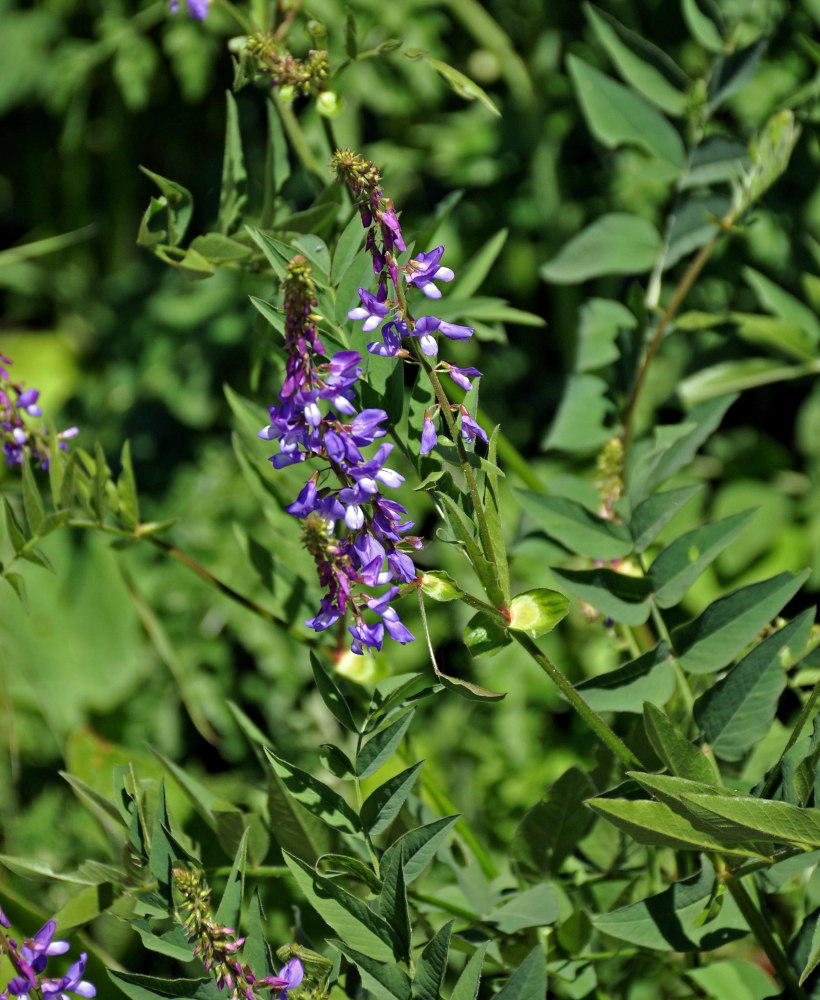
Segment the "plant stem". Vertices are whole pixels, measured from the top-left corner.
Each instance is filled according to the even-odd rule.
[[[522,632],[510,629],[509,633],[539,665],[555,684],[576,711],[598,737],[629,770],[645,770],[643,764],[603,720],[586,702],[582,696],[562,673],[538,647],[530,637]]]

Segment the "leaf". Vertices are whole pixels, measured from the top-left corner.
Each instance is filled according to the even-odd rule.
[[[26,456],[22,468],[22,485],[24,510],[29,527],[30,535],[36,538],[45,516],[43,503],[32,471],[30,458]]]
[[[29,607],[25,578],[20,574],[9,571],[3,571],[2,576],[9,584],[15,592],[25,611],[28,613]]]
[[[627,523],[630,532],[633,538],[635,551],[644,552],[652,543],[663,528],[693,496],[703,488],[703,483],[697,483],[650,496],[636,507]]]
[[[490,272],[505,244],[509,232],[506,228],[496,232],[460,270],[456,281],[452,289],[452,297],[470,299],[480,288],[484,280]]]
[[[743,268],[743,277],[752,288],[762,307],[785,321],[798,327],[807,333],[814,345],[820,344],[820,321],[815,313],[806,305],[758,271],[748,266]]]
[[[451,994],[450,1000],[476,1000],[480,983],[482,967],[488,943],[484,943],[474,952],[465,966],[455,985]]]
[[[799,361],[811,361],[817,357],[817,341],[800,326],[777,317],[733,312],[726,315],[727,320],[735,325],[737,335],[746,342],[758,346],[786,355],[791,359]]]
[[[494,924],[502,934],[514,934],[526,928],[551,926],[558,918],[558,895],[553,885],[542,882],[530,888],[517,892],[509,899],[491,911],[487,919]]]
[[[597,712],[605,711],[643,713],[643,704],[647,701],[659,706],[664,704],[673,696],[677,684],[672,656],[667,643],[660,643],[657,647],[618,669],[589,679],[575,686],[591,709]]]
[[[339,282],[353,262],[364,239],[365,233],[359,213],[354,211],[353,215],[338,238],[333,256],[331,270],[331,280],[335,286]]]
[[[239,927],[244,886],[245,870],[247,859],[247,848],[249,829],[245,828],[238,846],[231,871],[229,875],[217,910],[214,916],[215,921],[222,926]]]
[[[495,654],[512,642],[506,630],[496,619],[485,613],[479,611],[468,621],[464,631],[464,642],[473,657],[490,656]]]
[[[536,945],[504,986],[495,996],[495,1000],[534,1000],[547,996],[547,975],[545,954],[541,945]]]
[[[581,109],[592,134],[608,148],[617,148],[623,145],[636,146],[678,169],[684,165],[685,153],[680,135],[662,114],[650,105],[638,94],[597,70],[576,56],[568,55],[567,65]]]
[[[325,705],[337,721],[346,729],[351,732],[358,732],[358,728],[352,715],[349,705],[332,678],[326,671],[314,652],[310,651],[310,660],[316,687]]]
[[[697,806],[702,813],[708,814],[720,829],[722,836],[743,836],[810,847],[820,847],[820,810],[812,808],[807,809],[781,801],[762,800],[753,796],[716,797],[702,794],[686,792],[681,797],[684,804]]]
[[[637,325],[637,320],[633,313],[622,304],[614,300],[598,298],[590,298],[580,307],[574,370],[579,373],[599,369],[617,360],[620,354],[616,341],[620,333],[625,330],[634,330]]]
[[[150,245],[142,242],[143,230],[147,229],[148,221],[159,211],[164,210],[166,214],[167,242],[172,246],[178,246],[184,237],[193,212],[193,201],[191,193],[183,186],[141,166],[138,168],[159,187],[162,197],[157,200],[152,198],[152,204],[143,217],[139,242],[143,245]],[[160,243],[166,240],[166,231],[160,235]]]
[[[445,571],[427,571],[422,574],[420,586],[423,593],[435,600],[444,602],[454,600],[463,596],[465,592],[461,590],[452,578]]]
[[[181,926],[177,926],[166,932],[161,934],[155,932],[146,918],[130,919],[129,924],[140,936],[143,946],[149,950],[169,956],[179,962],[189,962],[194,959],[193,946],[187,940],[188,934]],[[61,929],[64,925],[60,923]]]
[[[575,571],[551,567],[551,571],[558,581],[564,583],[570,592],[599,611],[603,615],[630,626],[643,625],[651,613],[648,598],[651,588],[648,578],[635,577],[605,568]]]
[[[411,983],[406,973],[395,963],[380,962],[350,947],[343,941],[332,939],[328,942],[360,970],[363,987],[378,1000],[411,1000]]]
[[[190,248],[195,251],[210,263],[215,264],[224,264],[233,263],[247,259],[253,255],[253,249],[245,244],[219,233],[207,233],[196,237],[190,242]]]
[[[755,646],[726,676],[702,695],[694,705],[694,719],[702,727],[716,757],[728,761],[740,761],[748,750],[767,733],[776,712],[780,696],[785,686],[786,678],[780,654],[792,644],[795,650],[800,649],[814,618],[815,609],[811,608],[794,619],[784,627]]]
[[[750,509],[720,520],[704,524],[680,536],[657,555],[651,566],[648,575],[656,604],[662,608],[672,607],[680,601],[689,588],[714,559],[737,537],[742,533],[757,513],[757,509]]]
[[[490,111],[496,116],[501,117],[501,113],[483,89],[467,76],[441,60],[425,55],[425,60],[450,84],[454,91],[467,100],[473,100],[477,99]],[[404,54],[408,55],[411,50],[406,50]]]
[[[283,857],[299,888],[309,903],[327,924],[340,934],[347,945],[378,961],[389,962],[400,960],[402,952],[401,943],[385,921],[371,910],[363,901],[345,891],[333,880],[320,875],[307,864],[288,852],[283,850]]]
[[[589,799],[587,804],[599,814],[632,837],[637,843],[663,847],[671,847],[678,850],[717,851],[760,859],[764,856],[744,847],[726,842],[696,828],[688,819],[674,811],[665,803],[646,800],[633,800],[602,798]]]
[[[401,850],[391,856],[389,864],[381,864],[382,885],[379,894],[378,911],[397,935],[402,947],[402,958],[409,962],[411,942],[411,929],[404,873],[403,859]]]
[[[302,806],[329,826],[347,833],[356,833],[360,828],[358,816],[340,795],[306,772],[277,756],[268,748],[264,747],[264,752],[271,768],[281,780],[291,797]]]
[[[719,53],[723,50],[723,39],[714,20],[702,12],[698,4],[698,0],[681,0],[681,9],[688,28],[695,40],[710,52]]]
[[[709,757],[693,744],[676,728],[662,711],[650,703],[644,705],[644,727],[653,749],[673,775],[710,785],[721,785],[721,779],[713,758]]]
[[[768,45],[768,39],[762,38],[747,47],[720,58],[715,62],[709,79],[707,94],[706,113],[711,114],[732,95],[747,85],[754,77],[759,63]]]
[[[355,761],[356,773],[360,779],[368,777],[375,773],[388,761],[398,747],[413,718],[416,709],[412,709],[399,718],[374,734],[357,753]]]
[[[20,553],[26,543],[26,539],[24,535],[15,513],[8,499],[4,496],[3,501],[5,509],[7,530],[11,544],[16,554]]]
[[[689,86],[689,81],[685,74],[663,51],[621,24],[610,15],[589,3],[584,3],[584,12],[598,40],[605,49],[623,78],[637,91],[668,114],[678,116],[686,112],[687,96],[680,88]]]
[[[214,981],[209,978],[197,979],[173,979],[120,972],[106,969],[107,974],[117,988],[132,1000],[165,1000],[191,998],[214,1000],[219,996]]]
[[[556,413],[547,433],[542,440],[541,447],[545,450],[555,449],[573,452],[591,452],[599,449],[613,433],[608,425],[609,419],[614,410],[614,404],[607,396],[608,388],[607,383],[596,375],[586,374],[570,374],[568,378]]]
[[[773,987],[771,978],[762,968],[744,960],[734,959],[728,959],[717,961],[712,961],[706,966],[688,970],[687,975],[707,996],[716,1000],[731,997],[735,1000],[764,1000],[771,997]]]
[[[537,638],[551,631],[567,615],[569,604],[567,598],[558,592],[544,588],[537,588],[517,594],[510,603],[510,621],[509,626],[511,630],[524,632],[532,638]]]
[[[494,563],[490,562],[478,546],[471,533],[471,528],[464,513],[446,493],[437,490],[434,495],[445,511],[454,536],[458,538],[489,599],[496,608],[505,602],[505,596],[500,586],[498,570]]]
[[[510,575],[502,522],[499,483],[499,475],[503,475],[497,466],[497,449],[500,426],[495,425],[489,439],[487,461],[484,467],[485,473],[484,507],[489,543],[487,547],[488,557],[491,553],[497,581],[503,598],[504,605],[509,605],[511,592],[510,585]],[[493,550],[490,554],[490,544]]]
[[[654,226],[643,218],[623,213],[609,213],[600,217],[571,239],[550,262],[541,266],[538,272],[545,281],[557,284],[570,284],[605,275],[646,273],[651,269],[662,247],[662,240]]]
[[[610,560],[621,558],[631,552],[632,544],[628,533],[625,527],[597,517],[580,504],[567,498],[516,489],[515,494],[522,506],[543,530],[573,552],[593,559]]]
[[[392,855],[400,851],[403,852],[405,881],[408,885],[417,877],[431,860],[458,819],[458,816],[449,816],[409,831],[388,847],[382,856],[381,863],[382,867],[390,864]]]
[[[748,154],[746,145],[738,139],[722,135],[712,135],[701,141],[691,153],[689,171],[682,176],[680,183],[682,189],[710,185],[739,179],[743,168],[748,164]]]
[[[441,988],[446,970],[450,939],[454,922],[450,920],[438,930],[425,947],[416,965],[416,970],[412,986],[412,1000],[439,1000]]]
[[[593,916],[592,921],[597,930],[612,937],[646,948],[664,951],[688,952],[693,951],[711,951],[748,934],[748,928],[734,901],[728,898],[716,919],[704,925],[698,922],[713,893],[715,880],[714,870],[709,860],[703,857],[701,869],[696,874],[676,882],[662,892],[626,906]]]
[[[316,864],[316,869],[320,874],[336,876],[340,875],[353,877],[374,893],[379,893],[382,888],[382,883],[368,864],[356,858],[338,854],[325,854],[320,857]]]
[[[218,226],[221,233],[227,235],[235,231],[241,222],[247,199],[246,187],[247,177],[242,146],[237,105],[231,91],[226,91],[226,126],[224,152],[218,216]]]
[[[396,817],[415,783],[424,762],[419,762],[393,776],[370,793],[362,805],[360,812],[360,817],[363,828],[372,836],[384,832]]]
[[[781,611],[784,606],[798,591],[810,574],[808,570],[795,576],[789,573],[782,573],[770,579],[741,588],[714,602],[695,620],[674,630],[672,634],[672,641],[682,668],[691,673],[711,673],[725,666]]]
[[[126,440],[121,451],[121,472],[117,484],[118,510],[118,516],[121,522],[128,528],[135,528],[139,523],[139,514],[138,497],[130,450],[130,442]]]
[[[677,388],[681,400],[687,405],[701,404],[717,397],[723,397],[729,392],[736,394],[749,389],[802,377],[813,372],[804,365],[792,366],[771,358],[746,358],[741,360],[722,362],[705,368],[680,382]]]

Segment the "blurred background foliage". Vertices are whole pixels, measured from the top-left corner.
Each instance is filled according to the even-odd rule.
[[[204,25],[133,0],[0,0],[0,111],[5,146],[0,169],[1,350],[15,359],[15,376],[42,389],[42,402],[61,424],[78,423],[84,448],[99,438],[113,468],[124,438],[130,438],[145,519],[180,518],[169,537],[237,590],[266,605],[281,599],[265,589],[265,551],[312,579],[307,557],[285,543],[242,476],[229,440],[235,421],[222,384],[263,406],[277,390],[267,335],[246,296],[272,294],[270,281],[245,271],[222,269],[205,281],[191,281],[136,245],[137,226],[154,188],[139,165],[186,186],[194,195],[193,234],[210,230],[218,208],[227,91],[235,78],[226,43],[239,28],[218,5]],[[587,128],[566,68],[570,54],[613,74],[581,3],[522,0],[350,0],[361,50],[395,39],[447,61],[486,89],[502,116],[458,96],[427,62],[389,51],[346,68],[332,82],[346,104],[333,125],[337,138],[378,163],[407,233],[423,229],[442,205],[448,210],[437,235],[455,272],[503,228],[510,232],[480,291],[543,318],[547,326],[489,323],[459,357],[483,370],[481,407],[547,487],[560,491],[561,476],[586,469],[592,495],[596,442],[569,452],[547,447],[549,431],[576,352],[580,305],[592,294],[628,302],[632,279],[615,276],[584,284],[549,284],[538,272],[575,233],[605,212],[637,213],[660,226],[668,206],[668,177],[638,149],[605,150]],[[304,647],[150,549],[113,553],[103,539],[56,533],[44,546],[59,574],[26,567],[31,610],[27,616],[8,587],[0,595],[1,852],[36,856],[60,871],[80,862],[98,834],[55,774],[63,765],[108,794],[111,764],[132,758],[158,770],[143,741],[247,801],[258,792],[255,764],[225,702],[232,698],[273,740],[283,756],[314,768],[304,749],[334,735],[314,691]],[[819,0],[727,0],[719,5],[736,48],[770,38],[754,74],[722,106],[715,125],[749,138],[778,107],[799,106],[803,134],[786,177],[713,259],[685,308],[716,313],[773,311],[760,273],[817,313],[820,285]],[[444,669],[509,694],[500,705],[473,704],[454,697],[437,698],[413,736],[413,753],[445,780],[453,803],[490,847],[502,851],[523,811],[573,762],[593,766],[589,739],[546,680],[510,648],[472,665],[458,638],[468,616],[441,604],[430,617]],[[809,589],[820,589],[820,388],[809,378],[748,390],[697,462],[710,483],[675,527],[759,505],[754,527],[716,561],[685,600],[692,613],[731,587],[786,569],[813,568]],[[650,378],[640,422],[677,418],[681,408],[677,387],[694,369],[744,355],[738,340],[695,329],[667,336]],[[662,0],[614,0],[600,6],[671,56],[702,92],[707,52],[692,36],[678,5]],[[549,638],[551,654],[576,681],[612,668],[625,657],[618,638],[599,621],[588,622],[575,603],[569,623]],[[544,566],[565,556],[507,500],[507,527],[519,587],[552,585]],[[265,152],[264,102],[248,87],[236,97],[249,170],[250,215],[261,200]],[[334,0],[313,0],[305,9],[323,24],[333,66],[344,62],[345,8]],[[355,666],[357,679],[427,667],[423,641]],[[279,196],[295,211],[306,208],[322,185],[295,165]],[[330,152],[321,119],[308,99],[295,107],[316,160],[324,165]],[[432,545],[422,561],[458,575],[464,571],[446,546]],[[254,438],[252,424],[237,431],[265,476],[268,446]],[[429,538],[437,527],[423,493],[411,499],[412,512]],[[112,921],[97,933],[121,957],[129,945]],[[44,911],[60,906],[60,889],[37,901]],[[258,572],[250,576],[243,553],[252,545]],[[284,493],[303,478],[279,473]],[[2,489],[14,491],[13,472],[1,470]],[[28,883],[11,876],[10,889],[29,895]]]

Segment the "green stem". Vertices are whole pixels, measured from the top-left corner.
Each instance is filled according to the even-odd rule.
[[[556,666],[540,650],[534,641],[524,633],[511,629],[509,633],[525,650],[546,673],[579,715],[613,754],[619,758],[628,770],[645,770],[643,764],[603,720],[586,702],[582,696]]]
[[[809,1000],[805,990],[799,985],[797,977],[786,955],[760,911],[751,898],[741,879],[731,876],[725,879],[725,884],[761,947],[769,959],[773,968],[782,981],[786,994],[794,1000]]]

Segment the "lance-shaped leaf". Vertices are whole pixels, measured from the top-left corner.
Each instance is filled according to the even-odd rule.
[[[630,626],[642,625],[648,619],[651,609],[648,598],[652,586],[647,578],[630,576],[604,567],[588,570],[566,570],[551,566],[552,573],[574,595],[595,608],[603,615]]]
[[[401,849],[390,856],[387,863],[381,865],[382,884],[379,894],[378,911],[397,935],[402,947],[402,956],[405,961],[410,961],[411,928],[404,873],[403,853]]]
[[[682,795],[683,803],[696,806],[710,817],[723,836],[745,836],[808,847],[820,847],[820,810],[812,808],[806,809],[785,802],[764,800],[751,796],[718,797],[687,792]]]
[[[315,867],[320,874],[331,876],[350,876],[367,886],[373,893],[381,892],[382,884],[369,865],[359,859],[345,855],[335,854],[326,854],[319,858]]]
[[[715,558],[741,533],[756,515],[756,509],[750,509],[714,522],[710,522],[683,534],[660,552],[653,562],[648,575],[657,605],[662,608],[672,607],[678,603],[692,584]]]
[[[780,696],[785,686],[786,678],[780,654],[787,648],[799,652],[804,648],[816,609],[811,608],[754,647],[724,678],[705,692],[694,705],[694,718],[701,727],[716,756],[726,761],[740,761],[746,752],[766,734],[776,712]]]
[[[329,826],[347,833],[356,833],[360,828],[358,817],[354,811],[341,796],[308,773],[277,756],[266,746],[264,751],[271,768],[284,784],[289,794],[306,809]]]
[[[671,698],[676,688],[674,662],[667,643],[660,643],[657,647],[618,669],[586,680],[577,686],[590,708],[596,711],[608,711],[642,713],[645,701],[661,706]]]
[[[42,499],[32,471],[30,458],[26,455],[22,470],[22,488],[24,509],[30,532],[32,536],[37,536],[45,515]]]
[[[542,882],[523,891],[516,892],[513,897],[491,911],[487,919],[493,923],[504,934],[514,934],[525,928],[551,926],[558,918],[559,909],[557,892],[552,884]]]
[[[710,796],[739,797],[743,793],[701,782],[686,779],[667,774],[649,774],[638,772],[628,772],[629,776],[676,813],[687,819],[697,828],[711,835],[718,836],[723,840],[740,841],[748,840],[747,835],[725,834],[712,816],[690,801],[683,798],[684,794],[699,794]]]
[[[465,966],[453,990],[450,1000],[476,1000],[480,983],[482,966],[488,943],[485,943],[473,954]]]
[[[243,947],[243,956],[258,978],[275,974],[270,949],[266,939],[266,929],[269,925],[264,915],[258,887],[254,891],[248,913],[246,942]]]
[[[569,603],[566,597],[561,593],[544,588],[537,588],[517,594],[510,603],[510,620],[509,629],[524,632],[533,639],[550,632],[567,614]]]
[[[327,672],[313,651],[310,651],[310,661],[316,686],[323,701],[331,713],[344,728],[352,732],[357,732],[358,729],[349,706],[346,700],[332,678]]]
[[[808,570],[795,576],[789,573],[782,573],[770,579],[741,588],[714,602],[695,620],[676,629],[671,636],[681,667],[691,673],[711,673],[725,666],[781,611],[784,606],[798,591],[810,574]]]
[[[360,812],[361,825],[372,835],[376,835],[387,829],[397,815],[413,787],[423,765],[424,761],[420,761],[392,777],[373,791],[363,803]]]
[[[411,982],[406,973],[395,962],[380,962],[350,947],[346,942],[331,938],[329,943],[346,957],[359,970],[364,988],[378,1000],[411,1000]]]
[[[676,728],[662,711],[648,702],[644,707],[644,726],[648,737],[656,753],[672,773],[680,777],[709,784],[720,784],[721,780],[713,757],[707,755],[692,743]]]
[[[412,709],[401,717],[375,733],[359,751],[356,756],[355,764],[356,772],[359,778],[366,778],[378,771],[397,749],[413,718],[416,709]]]
[[[540,276],[548,282],[559,284],[577,283],[598,276],[616,274],[643,274],[651,269],[662,247],[662,240],[654,226],[644,218],[624,213],[610,213],[600,217],[565,244],[554,258],[539,269]]]
[[[718,917],[705,924],[700,919],[713,894],[715,877],[713,867],[705,857],[699,872],[674,884],[662,892],[639,901],[593,917],[592,923],[600,932],[641,947],[664,951],[710,951],[746,935],[748,927],[731,897],[725,900]]]
[[[157,242],[166,242],[176,247],[183,239],[192,215],[193,205],[191,193],[181,185],[151,171],[142,166],[138,168],[158,186],[162,194],[161,199],[152,199],[151,205],[143,217],[138,243],[149,246]],[[155,216],[165,210],[166,231],[157,231]]]
[[[458,820],[458,816],[454,815],[440,819],[409,831],[386,849],[381,860],[382,867],[389,865],[394,854],[403,851],[405,883],[409,884],[415,879],[432,859],[436,852],[443,843],[450,830]]]
[[[524,509],[546,533],[572,551],[589,558],[607,560],[622,558],[632,550],[632,543],[628,532],[624,527],[597,517],[581,504],[567,498],[542,494],[526,490],[516,490],[515,494]]]
[[[399,961],[402,955],[401,941],[385,920],[370,909],[363,901],[347,892],[334,880],[320,875],[309,865],[287,852],[283,852],[284,859],[298,886],[309,903],[327,923],[343,938],[347,945],[378,961],[384,962]]]
[[[426,945],[417,963],[412,986],[412,1000],[439,1000],[441,987],[446,970],[449,945],[453,924],[453,920],[446,922]]]
[[[118,989],[131,1000],[186,1000],[190,998],[201,1000],[213,996],[211,988],[216,986],[211,978],[189,979],[170,979],[166,977],[156,977],[139,974],[120,972],[106,969],[108,976]]]
[[[594,374],[578,373],[568,376],[557,411],[541,444],[544,450],[554,449],[572,452],[589,453],[598,450],[612,434],[610,417],[616,407],[608,397],[608,387],[606,381]]]
[[[537,945],[527,956],[505,985],[495,996],[495,1000],[533,1000],[547,996],[547,979],[546,958],[542,945]]]
[[[245,869],[247,861],[247,844],[249,831],[246,827],[239,843],[234,861],[214,919],[219,925],[238,928],[239,924],[244,887]]]
[[[762,307],[801,329],[808,334],[812,343],[816,345],[820,342],[820,321],[815,312],[780,286],[773,282],[762,273],[750,267],[745,267],[742,276],[753,289]]]

